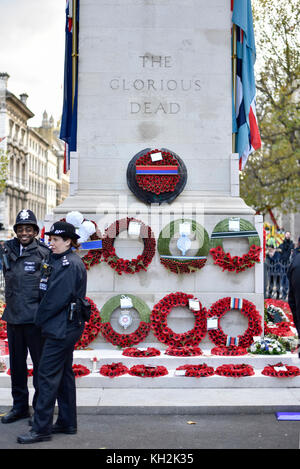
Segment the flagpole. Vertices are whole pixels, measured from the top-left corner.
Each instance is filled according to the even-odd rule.
[[[76,83],[77,71],[77,56],[78,58],[77,49],[77,0],[73,0],[72,5],[73,30],[72,39],[72,110],[74,106],[75,92]]]
[[[236,108],[236,83],[237,63],[237,43],[236,38],[237,40],[236,25],[232,23],[232,81],[233,91],[234,111]],[[232,136],[232,150],[234,154],[235,152],[236,140],[236,135],[233,131]]]

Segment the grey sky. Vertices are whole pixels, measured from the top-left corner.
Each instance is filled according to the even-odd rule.
[[[55,122],[60,118],[62,109],[63,83],[64,54],[65,0],[0,0],[0,72],[7,72],[10,76],[8,83],[8,90],[18,96],[25,91],[29,96],[27,103],[29,108],[36,116],[27,123],[34,126],[41,123],[43,111],[46,109],[49,115],[53,115]]]

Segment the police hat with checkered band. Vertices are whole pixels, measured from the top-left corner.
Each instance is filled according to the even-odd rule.
[[[80,236],[76,234],[75,227],[71,224],[67,222],[59,221],[53,224],[48,232],[45,232],[46,235],[51,236],[61,236],[61,237],[65,238],[76,239],[75,240],[80,238]]]
[[[23,209],[17,215],[15,224],[13,228],[16,233],[17,227],[19,225],[32,225],[37,232],[38,234],[39,232],[39,228],[37,224],[37,220],[36,217],[32,211],[27,209]]]

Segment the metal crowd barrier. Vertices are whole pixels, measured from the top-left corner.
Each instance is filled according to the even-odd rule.
[[[264,284],[265,296],[267,298],[275,298],[279,299],[287,300],[289,284],[287,274],[290,262],[285,263],[281,262],[272,263],[269,259],[266,259],[264,267],[265,267],[265,286]]]

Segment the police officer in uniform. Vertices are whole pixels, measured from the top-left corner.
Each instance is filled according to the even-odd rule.
[[[63,433],[72,434],[77,432],[76,409],[76,396],[75,379],[72,367],[74,346],[83,332],[85,319],[82,307],[86,293],[87,276],[85,267],[81,259],[73,249],[78,247],[77,242],[78,236],[73,225],[66,222],[55,222],[47,234],[50,238],[50,246],[52,251],[48,265],[45,265],[40,284],[42,299],[37,312],[36,325],[40,326],[45,340],[38,374],[39,394],[35,409],[34,417],[31,431],[18,437],[17,441],[24,444],[50,440],[52,433]],[[53,426],[53,416],[56,399],[58,404],[58,417],[56,422]]]
[[[3,267],[5,282],[5,296],[6,306],[2,319],[7,322],[7,330],[13,403],[12,409],[1,419],[2,423],[10,423],[20,419],[29,417],[29,395],[27,383],[27,358],[29,350],[33,365],[33,383],[35,391],[32,403],[34,409],[38,393],[37,380],[37,372],[42,346],[42,338],[40,328],[34,324],[39,302],[39,284],[41,276],[40,268],[41,264],[50,254],[50,250],[40,241],[36,239],[39,229],[35,215],[32,211],[24,209],[18,213],[14,227],[16,237],[4,243],[4,247],[2,251]]]

